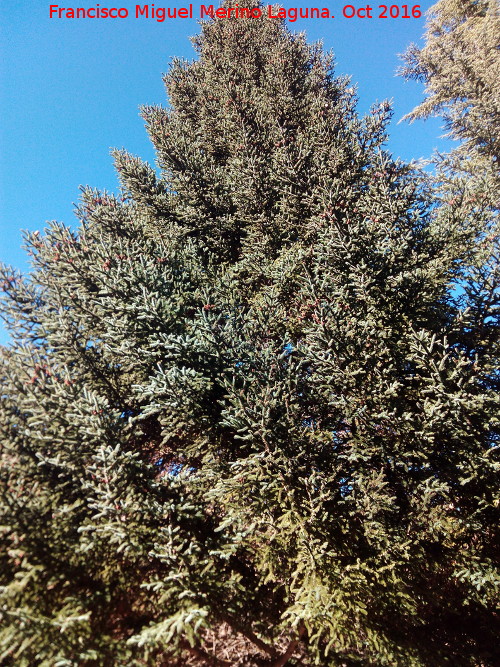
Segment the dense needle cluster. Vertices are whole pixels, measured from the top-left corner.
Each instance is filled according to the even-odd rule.
[[[165,79],[170,105],[142,110],[157,153],[158,171],[123,151],[113,154],[121,184],[120,196],[84,189],[75,230],[58,223],[25,237],[34,268],[28,276],[2,268],[3,309],[14,338],[1,350],[0,463],[0,663],[11,666],[168,665],[494,666],[500,659],[495,637],[498,591],[498,237],[491,183],[458,175],[432,183],[411,166],[395,160],[383,149],[390,109],[384,102],[359,119],[353,87],[333,74],[331,57],[265,15],[257,19],[221,18],[202,24],[195,62],[174,61]],[[497,177],[499,163],[482,151],[484,179]]]

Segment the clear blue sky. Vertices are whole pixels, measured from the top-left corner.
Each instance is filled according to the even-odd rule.
[[[199,32],[196,19],[168,19],[163,23],[144,18],[134,18],[136,2],[100,0],[100,7],[127,7],[129,19],[49,19],[49,6],[54,0],[0,0],[0,260],[23,270],[27,268],[25,253],[21,249],[21,229],[43,229],[47,220],[55,219],[74,225],[73,204],[78,198],[80,184],[116,191],[117,182],[109,152],[112,147],[123,147],[153,163],[154,155],[137,108],[143,104],[165,103],[166,99],[161,77],[173,56],[195,57],[188,37]],[[447,144],[440,139],[442,132],[439,121],[397,124],[398,120],[422,99],[422,87],[395,76],[399,55],[411,41],[419,42],[424,30],[424,18],[377,19],[379,4],[372,4],[374,19],[344,18],[341,10],[350,0],[323,0],[335,19],[305,19],[289,24],[294,31],[306,31],[309,41],[322,40],[326,49],[333,49],[337,62],[337,73],[350,75],[358,87],[360,112],[366,111],[372,103],[388,98],[393,100],[395,113],[389,146],[393,154],[407,160],[429,156],[436,147],[443,149]],[[314,7],[318,2],[281,2],[284,7]],[[73,0],[71,6],[89,8],[98,3],[86,0]],[[186,7],[181,1],[170,4],[156,0],[155,6]],[[427,0],[420,5],[423,13],[434,3]],[[0,343],[7,339],[0,327]],[[194,3],[194,15],[198,14],[200,5]],[[355,7],[365,7],[367,2],[357,2]]]

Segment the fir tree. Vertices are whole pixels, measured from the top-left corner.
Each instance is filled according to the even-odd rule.
[[[423,81],[426,85],[426,99],[407,116],[412,120],[443,114],[448,130],[453,138],[462,140],[461,152],[467,154],[475,150],[497,160],[500,152],[500,140],[498,130],[500,123],[500,104],[497,93],[498,83],[500,76],[500,55],[498,49],[498,38],[500,31],[499,7],[497,0],[440,0],[429,10],[425,36],[425,45],[421,50],[414,44],[410,46],[404,56],[406,63],[402,71],[405,76]]]
[[[497,46],[500,24],[497,1],[459,2],[455,0],[440,0],[428,12],[424,46],[421,50],[412,44],[404,55],[405,65],[400,71],[404,77],[424,82],[426,96],[423,102],[406,117],[411,121],[432,116],[442,116],[449,136],[459,143],[449,154],[434,156],[435,175],[433,186],[439,206],[436,214],[444,225],[449,225],[450,231],[462,237],[464,252],[461,269],[457,276],[454,299],[461,323],[455,334],[455,341],[473,358],[477,351],[490,357],[491,370],[488,385],[499,388],[498,365],[499,352],[498,339],[500,296],[499,200],[500,182],[500,108],[497,90],[500,77],[500,53]]]
[[[437,213],[426,180],[411,167],[392,159],[383,147],[390,110],[385,102],[360,119],[350,82],[334,76],[331,57],[285,28],[281,20],[221,18],[203,24],[195,62],[175,61],[165,79],[171,107],[143,109],[148,129],[157,152],[159,172],[123,151],[114,153],[122,188],[120,196],[84,189],[76,232],[59,223],[25,238],[34,268],[27,277],[3,268],[4,311],[14,342],[2,350],[1,454],[0,655],[5,665],[393,665],[496,665],[495,619],[498,579],[497,401],[491,338],[473,352],[460,341],[466,322],[453,295],[470,262],[471,234]]]

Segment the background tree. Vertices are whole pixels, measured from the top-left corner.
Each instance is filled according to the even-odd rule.
[[[390,109],[384,103],[360,120],[355,113],[355,96],[347,81],[333,76],[331,58],[275,19],[220,19],[203,24],[194,63],[176,61],[165,79],[171,107],[143,109],[161,173],[123,151],[114,153],[122,188],[120,196],[84,189],[77,232],[54,222],[43,234],[26,235],[34,269],[27,278],[3,268],[4,313],[13,333],[13,345],[2,349],[1,434],[1,660],[8,665],[275,665],[494,665],[499,658],[495,637],[498,541],[497,408],[490,338],[472,354],[459,340],[467,327],[452,294],[470,264],[471,238],[462,221],[437,215],[425,181],[413,168],[393,160],[382,147]]]
[[[500,123],[500,104],[497,93],[498,81],[500,77],[500,55],[498,51],[498,37],[500,33],[499,7],[497,0],[481,0],[464,2],[459,0],[440,0],[429,9],[425,35],[425,45],[421,50],[415,45],[411,45],[404,56],[406,63],[402,74],[426,82],[425,100],[407,116],[412,120],[443,114],[448,130],[453,138],[462,140],[461,152],[467,154],[475,150],[497,161],[500,150],[498,131]]]
[[[406,63],[400,72],[407,78],[425,82],[425,100],[406,117],[411,121],[432,116],[442,116],[449,136],[459,143],[449,154],[434,156],[435,175],[434,188],[439,205],[437,215],[444,223],[460,229],[468,252],[456,285],[455,300],[463,322],[459,339],[461,346],[473,357],[477,350],[488,350],[491,360],[490,384],[498,389],[498,336],[500,296],[499,235],[500,149],[500,103],[498,93],[498,81],[500,77],[500,52],[498,48],[500,29],[499,5],[497,1],[460,2],[453,0],[440,0],[429,10],[425,36],[425,45],[421,50],[412,44],[404,56]]]

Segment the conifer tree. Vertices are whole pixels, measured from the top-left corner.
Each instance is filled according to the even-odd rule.
[[[443,115],[449,132],[453,138],[463,140],[460,149],[461,154],[477,151],[497,160],[500,152],[500,139],[498,133],[500,122],[500,103],[497,92],[500,75],[500,56],[498,48],[500,29],[499,6],[497,0],[439,0],[428,12],[424,46],[421,50],[414,44],[410,46],[404,56],[406,66],[401,70],[405,76],[426,82],[426,99],[409,114],[409,119],[426,118],[432,115]]]
[[[472,359],[478,349],[491,357],[490,385],[498,389],[498,338],[500,298],[499,196],[500,188],[500,107],[497,89],[500,78],[500,52],[498,48],[500,29],[499,7],[497,0],[482,0],[475,2],[459,2],[455,0],[439,0],[428,12],[424,46],[421,50],[412,44],[404,55],[405,65],[401,70],[402,75],[425,83],[425,100],[406,117],[411,121],[432,116],[443,117],[449,137],[458,142],[451,153],[434,155],[435,176],[433,180],[435,196],[439,204],[436,215],[462,236],[465,252],[454,298],[456,309],[462,311],[460,332],[456,334],[456,340]]]
[[[394,160],[383,147],[390,110],[385,102],[360,119],[350,81],[334,76],[331,56],[288,31],[280,20],[263,18],[222,18],[202,24],[195,62],[175,61],[165,79],[170,105],[142,110],[157,153],[158,171],[122,150],[113,153],[122,189],[119,195],[83,189],[77,231],[58,223],[25,237],[34,268],[28,276],[2,268],[3,310],[12,332],[13,344],[2,349],[0,501],[0,660],[7,665],[392,665],[496,665],[495,610],[498,592],[498,424],[492,337],[472,351],[459,341],[471,317],[459,311],[453,290],[470,263],[471,234],[438,214],[426,181],[413,167]]]

